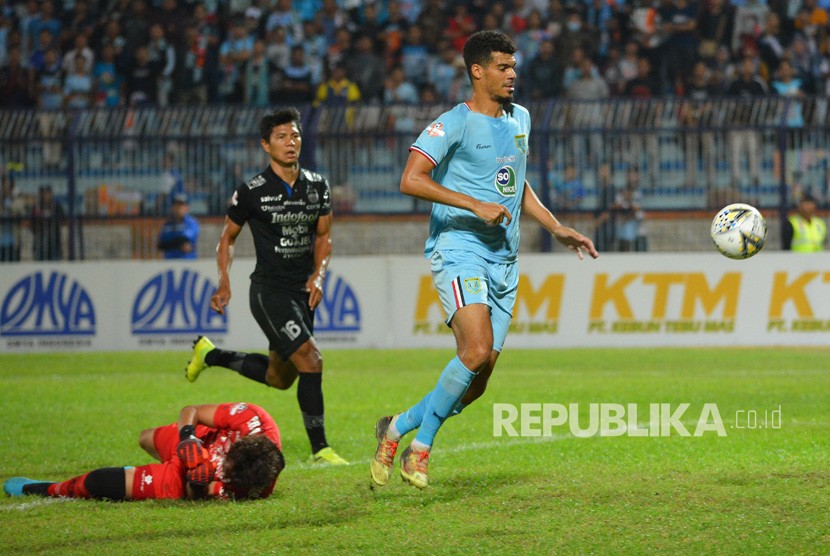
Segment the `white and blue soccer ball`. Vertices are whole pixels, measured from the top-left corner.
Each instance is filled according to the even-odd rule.
[[[764,247],[767,230],[766,222],[763,216],[755,207],[742,203],[735,203],[726,206],[717,213],[712,222],[710,235],[719,252],[732,259],[747,259],[758,253]]]

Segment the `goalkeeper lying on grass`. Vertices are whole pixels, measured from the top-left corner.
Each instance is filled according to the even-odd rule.
[[[38,495],[52,497],[89,498],[116,500],[224,498],[229,499],[264,498],[269,496],[284,465],[279,430],[273,418],[262,408],[252,404],[234,403],[230,404],[187,406],[182,409],[177,423],[142,431],[139,440],[140,446],[161,463],[130,467],[101,468],[62,482],[47,482],[18,477],[7,480],[3,488],[8,496]]]

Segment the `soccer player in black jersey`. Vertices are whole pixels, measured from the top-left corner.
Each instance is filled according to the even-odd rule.
[[[265,115],[260,122],[261,145],[269,157],[269,167],[234,191],[217,249],[219,285],[211,300],[211,309],[221,314],[232,298],[229,273],[235,242],[245,223],[249,224],[256,249],[256,266],[251,278],[249,302],[252,314],[269,340],[269,355],[236,352],[216,348],[207,337],[199,337],[194,345],[193,356],[186,369],[186,378],[192,383],[207,366],[219,366],[229,368],[250,379],[283,390],[289,388],[299,376],[297,396],[312,449],[312,461],[337,465],[348,464],[327,443],[324,426],[324,408],[322,388],[322,357],[313,336],[313,311],[322,299],[322,289],[331,252],[331,207],[330,188],[326,179],[319,174],[300,168],[299,159],[302,141],[300,115],[296,108],[285,108]]]

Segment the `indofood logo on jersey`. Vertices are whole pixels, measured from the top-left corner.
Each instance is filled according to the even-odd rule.
[[[515,171],[511,166],[505,165],[497,171],[495,178],[495,185],[496,189],[502,196],[509,197],[515,196],[517,192],[517,183]]]
[[[94,305],[88,291],[76,280],[71,279],[66,273],[54,272],[38,272],[25,276],[13,285],[4,297],[0,311],[0,336],[46,336],[69,335],[94,335],[96,330],[96,318]]]
[[[350,284],[343,277],[330,274],[324,283],[322,299],[315,312],[315,332],[358,332],[361,327],[361,312],[358,298]]]
[[[137,335],[149,335],[187,333],[228,333],[227,308],[225,316],[210,310],[210,300],[217,286],[206,278],[202,278],[198,272],[186,269],[179,272],[169,269],[154,276],[143,285],[134,299],[131,315],[132,332]]]

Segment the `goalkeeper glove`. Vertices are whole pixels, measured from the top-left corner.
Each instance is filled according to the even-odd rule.
[[[201,487],[206,486],[215,478],[215,474],[214,469],[210,462],[206,461],[187,471],[186,476],[187,481],[192,485]]]
[[[209,462],[210,456],[208,452],[204,447],[202,441],[192,434],[196,429],[191,425],[185,425],[180,432],[180,441],[177,446],[176,451],[178,457],[185,465],[186,469],[193,469],[205,462]]]

